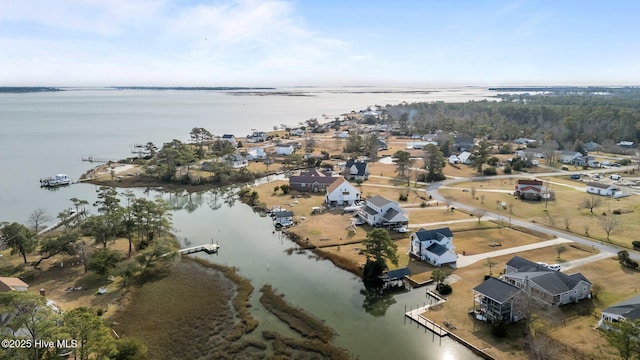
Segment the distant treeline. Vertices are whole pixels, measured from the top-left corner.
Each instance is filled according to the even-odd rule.
[[[388,106],[384,109],[388,117],[388,121],[399,125],[400,132],[408,134],[426,134],[440,131],[457,133],[497,141],[510,141],[522,137],[532,139],[543,140],[546,145],[558,149],[572,149],[576,141],[585,142],[593,141],[605,146],[610,146],[620,141],[632,141],[636,143],[640,142],[640,88],[598,88],[599,91],[576,93],[555,92],[550,94],[533,95],[524,93],[500,95],[502,101],[472,101],[465,103],[417,103]]]
[[[43,92],[47,92],[64,91],[63,89],[52,87],[0,87],[0,93],[20,93]]]
[[[150,86],[114,86],[110,89],[127,90],[169,90],[192,91],[228,91],[251,90],[273,90],[276,88],[266,87],[172,87]]]

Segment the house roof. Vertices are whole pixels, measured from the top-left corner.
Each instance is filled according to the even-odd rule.
[[[273,215],[275,218],[292,217],[294,216],[294,213],[291,211],[277,211],[279,212],[274,212]]]
[[[374,215],[378,214],[378,212],[374,209],[368,206],[367,205],[364,209],[367,213],[373,216]]]
[[[464,151],[458,155],[458,159],[463,162],[467,161],[470,158],[471,154],[470,152]]]
[[[354,160],[355,159],[352,159],[348,160],[345,166],[345,170],[349,170],[354,166],[355,166],[357,170],[357,176],[365,176],[367,171],[367,162]]]
[[[380,278],[384,281],[393,281],[401,279],[405,277],[406,276],[411,274],[409,268],[402,268],[400,269],[390,270],[385,272]]]
[[[518,180],[518,185],[527,185],[542,186],[543,184],[543,182],[539,180],[531,180],[525,179],[522,179]]]
[[[441,241],[445,237],[452,238],[453,234],[450,229],[447,227],[443,228],[428,230],[421,228],[415,233],[418,238],[421,242],[424,241],[434,240]]]
[[[618,303],[607,308],[602,311],[604,313],[608,313],[615,314],[623,316],[628,320],[632,320],[640,318],[640,295]]]
[[[442,255],[448,251],[448,249],[444,246],[437,243],[433,243],[426,249],[427,251],[437,255],[439,256]]]
[[[473,144],[474,142],[474,141],[473,137],[469,136],[464,136],[460,135],[462,136],[455,136],[454,139],[455,144]]]
[[[522,272],[545,271],[553,271],[542,265],[519,256],[515,256],[509,260],[505,265],[515,268],[517,272]]]
[[[234,135],[232,134],[225,134],[221,137],[224,139],[229,139],[234,138]]]
[[[561,294],[569,291],[573,289],[582,281],[592,284],[580,273],[568,275],[558,271],[535,271],[533,272],[526,272],[508,273],[503,276],[507,277],[528,280],[538,285],[550,294],[555,295]]]
[[[483,295],[492,299],[499,303],[503,303],[505,302],[520,292],[521,290],[515,286],[507,283],[494,277],[490,277],[479,285],[473,288],[474,291],[483,294]]]
[[[334,191],[343,184],[346,183],[350,186],[355,189],[345,178],[340,176],[341,177],[336,177],[336,178],[326,190],[328,194]]]
[[[408,221],[408,217],[403,213],[394,208],[390,208],[383,216],[383,218],[389,222],[401,222]]]
[[[366,199],[366,201],[376,206],[381,208],[388,204],[392,202],[392,201],[386,199],[378,195],[371,197]]]
[[[596,182],[588,182],[586,185],[586,186],[598,188],[602,189],[606,189],[613,188],[614,186],[602,183]]]
[[[302,172],[298,175],[290,176],[289,179],[290,184],[301,184],[303,183],[307,184],[318,183],[328,185],[333,183],[341,177],[335,177],[320,171],[313,169],[313,170]]]
[[[286,148],[293,147],[293,145],[289,144],[276,144],[276,147],[282,148]]]
[[[0,277],[0,292],[3,292],[12,290],[16,290],[16,288],[23,287],[28,287],[30,286],[18,278],[12,277]]]

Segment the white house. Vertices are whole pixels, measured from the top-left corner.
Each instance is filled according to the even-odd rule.
[[[471,163],[471,159],[470,158],[472,154],[470,152],[464,151],[458,155],[458,157],[459,163],[464,164],[469,164]]]
[[[231,154],[225,157],[225,161],[230,164],[233,168],[240,168],[247,167],[248,165],[248,159],[243,156],[239,154]]]
[[[277,144],[275,148],[277,150],[275,150],[277,155],[290,155],[294,153],[295,149],[293,145],[289,144]]]
[[[252,134],[247,136],[246,138],[247,142],[251,143],[262,142],[266,141],[268,136],[267,135],[265,132],[253,132]]]
[[[344,178],[340,177],[333,182],[330,186],[326,188],[326,192],[325,201],[327,205],[332,206],[338,206],[353,205],[356,201],[360,200],[360,191]]]
[[[606,327],[606,322],[616,322],[628,320],[630,321],[640,318],[640,295],[618,303],[606,308],[601,312],[601,317],[598,323],[598,327],[605,325]]]
[[[289,132],[290,136],[302,136],[305,134],[305,130],[301,128],[294,128],[296,129],[291,129]]]
[[[624,196],[622,192],[617,188],[615,186],[597,182],[588,182],[586,185],[586,192],[599,195],[617,198]]]
[[[366,199],[364,207],[358,212],[358,216],[371,226],[377,226],[400,227],[408,224],[408,217],[406,212],[401,208],[397,202],[391,201],[377,195]]]
[[[247,153],[246,157],[248,161],[257,161],[266,159],[267,155],[264,149],[265,148],[261,148],[253,147],[248,150]]]
[[[345,167],[342,173],[344,177],[350,180],[360,180],[364,181],[364,180],[368,179],[370,172],[368,168],[368,163],[365,161],[360,161],[351,159],[346,162]]]
[[[568,151],[563,151],[560,155],[559,162],[563,164],[569,164],[577,166],[581,166],[585,164],[582,153],[578,152]]]
[[[453,244],[453,234],[449,228],[442,228],[431,230],[426,230],[422,228],[411,235],[409,254],[423,261],[426,261],[435,266],[441,266],[445,264],[455,265],[457,258]]]
[[[225,141],[231,143],[235,148],[237,145],[237,144],[235,136],[232,134],[224,134],[220,139],[221,141]]]
[[[457,156],[453,154],[449,156],[448,161],[451,164],[458,164],[459,162],[459,160]]]

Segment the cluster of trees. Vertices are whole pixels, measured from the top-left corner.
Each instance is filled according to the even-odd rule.
[[[607,95],[592,93],[581,95],[574,93],[559,93],[554,96],[540,95],[522,95],[504,96],[501,102],[489,101],[474,101],[463,103],[446,103],[442,102],[389,105],[384,109],[385,116],[406,134],[413,133],[455,132],[497,141],[509,141],[521,137],[535,138],[554,143],[561,149],[571,149],[577,139],[585,142],[594,141],[606,146],[621,140],[640,142],[640,95],[638,91],[624,92],[609,91]]]
[[[379,148],[379,141],[378,136],[374,133],[369,134],[364,137],[354,132],[355,133],[350,133],[346,144],[344,148],[344,152],[351,154],[354,156],[366,156],[373,160],[377,159],[377,155]]]
[[[53,359],[71,351],[73,358],[81,360],[96,359],[141,360],[148,358],[147,348],[142,342],[132,339],[114,339],[108,328],[95,310],[84,307],[75,308],[62,314],[48,306],[44,297],[31,292],[23,292],[12,291],[0,293],[0,313],[11,313],[15,315],[10,319],[8,326],[14,329],[22,329],[20,338],[31,346],[15,347],[4,347],[0,355],[0,359]],[[41,347],[35,346],[36,341],[50,343],[54,346]],[[67,340],[66,344],[57,342],[59,340]]]
[[[446,160],[441,150],[437,145],[429,144],[424,148],[423,157],[423,171],[420,171],[416,177],[416,181],[426,181],[428,182],[444,180],[445,176],[443,170],[446,164]],[[396,165],[396,171],[399,177],[407,179],[408,183],[410,180],[410,175],[414,161],[409,152],[400,150],[393,153],[393,161]]]

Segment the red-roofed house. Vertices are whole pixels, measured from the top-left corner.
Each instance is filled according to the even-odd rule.
[[[538,180],[532,180],[520,179],[515,188],[515,195],[521,199],[528,200],[541,200],[543,196],[542,195],[543,182]]]

